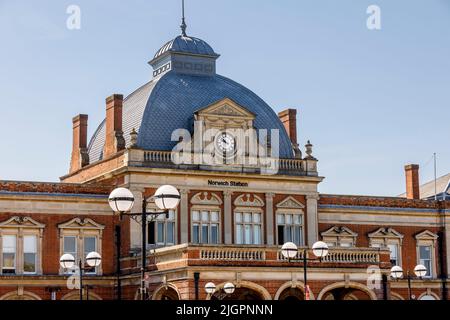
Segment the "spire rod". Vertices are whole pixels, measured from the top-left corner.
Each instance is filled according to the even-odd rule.
[[[185,22],[185,11],[184,0],[182,0],[182,24],[180,25],[182,33],[182,36],[186,37],[187,36],[186,31],[187,26]]]

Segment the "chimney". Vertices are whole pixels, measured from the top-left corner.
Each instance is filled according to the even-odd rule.
[[[80,114],[72,119],[73,125],[73,142],[71,158],[70,173],[77,171],[83,167],[89,164],[89,156],[87,150],[87,133],[88,119],[88,115]]]
[[[280,119],[281,120],[293,145],[296,146],[298,145],[297,138],[297,127],[296,122],[297,110],[295,109],[288,109],[278,113],[279,120]]]
[[[122,124],[122,117],[123,95],[118,94],[114,94],[106,99],[106,123],[105,144],[103,154],[103,158],[105,159],[114,154],[124,149],[125,149],[125,141],[123,137]]]
[[[416,200],[420,199],[419,173],[419,165],[415,164],[410,164],[405,166],[406,184],[406,193],[407,199],[416,199]]]

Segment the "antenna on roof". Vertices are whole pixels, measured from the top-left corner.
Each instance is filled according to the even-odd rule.
[[[434,196],[436,202],[437,200],[437,176],[436,161],[437,163],[436,158],[436,153],[433,154],[434,158],[434,181],[435,197]]]
[[[186,31],[187,26],[185,22],[185,11],[184,0],[182,0],[182,24],[180,25],[182,33],[182,36],[186,37],[187,36]]]

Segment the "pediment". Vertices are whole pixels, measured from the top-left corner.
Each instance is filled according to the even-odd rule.
[[[259,197],[255,195],[249,194],[243,194],[236,198],[235,202],[234,200],[234,205],[238,207],[260,207],[264,206],[264,201]]]
[[[415,235],[415,238],[418,240],[436,240],[438,239],[438,235],[428,230],[426,230],[424,231],[419,233]]]
[[[218,206],[222,204],[222,200],[216,195],[212,193],[204,192],[200,192],[193,196],[191,200],[191,204],[200,205],[213,205]]]
[[[358,234],[355,232],[344,226],[335,226],[321,233],[322,236],[326,236],[345,237],[357,237]]]
[[[303,204],[291,196],[289,196],[282,201],[280,202],[276,205],[277,208],[294,209],[304,209],[305,207]]]
[[[85,219],[79,218],[75,218],[69,221],[58,225],[58,228],[63,229],[103,229],[106,227],[105,226],[98,223],[89,218],[83,218]]]
[[[371,238],[398,238],[402,239],[403,238],[403,234],[399,233],[399,232],[392,228],[384,228],[382,227],[373,232],[368,234],[368,237]]]
[[[45,228],[45,224],[40,223],[33,219],[29,217],[24,217],[14,216],[5,221],[0,223],[0,228]]]
[[[215,116],[239,118],[244,118],[252,121],[255,117],[255,115],[229,98],[225,98],[212,104],[197,111],[196,114],[204,116]]]

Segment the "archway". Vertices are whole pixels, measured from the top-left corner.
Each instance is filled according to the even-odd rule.
[[[348,283],[344,282],[340,282],[338,283],[332,284],[326,287],[320,292],[318,296],[318,300],[377,300],[376,294],[366,286],[356,282],[352,282]]]
[[[219,297],[220,296],[219,292],[223,292],[222,289],[226,282],[217,285],[216,289],[216,293],[212,296],[208,295],[206,299],[209,300],[217,300],[220,298],[224,300],[235,300],[233,301],[242,300],[255,300],[253,301],[260,300],[272,300],[270,293],[263,287],[255,283],[247,281],[241,281],[236,287],[234,293],[230,295]]]
[[[102,298],[98,295],[92,292],[88,292],[88,297],[86,292],[84,289],[83,294],[83,300],[91,300],[95,301],[102,300]],[[60,299],[63,300],[72,300],[70,301],[78,300],[80,299],[80,295],[78,290],[75,292],[71,292],[65,295]]]
[[[391,292],[390,295],[390,300],[404,300],[404,299],[400,294],[393,292]]]
[[[176,286],[172,284],[168,284],[166,285],[162,285],[157,288],[154,292],[152,296],[152,300],[169,300],[173,301],[180,300],[180,296],[178,290]]]
[[[0,300],[42,300],[39,296],[31,292],[28,292],[26,291],[22,293],[24,294],[18,295],[17,291],[15,291],[6,294],[0,297]]]
[[[285,283],[277,290],[277,291],[274,297],[274,300],[285,300],[290,301],[288,300],[295,301],[303,300],[305,299],[304,292],[304,283],[302,282],[294,282],[290,281]],[[310,289],[310,300],[314,300],[315,298],[313,293]]]

